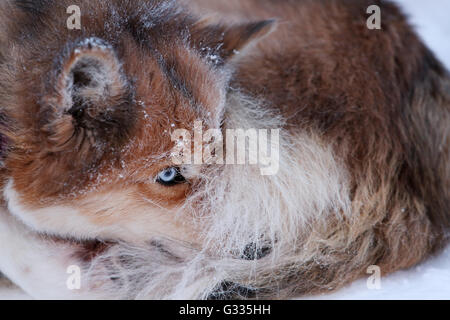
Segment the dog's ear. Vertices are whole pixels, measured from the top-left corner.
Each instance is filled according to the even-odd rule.
[[[216,65],[221,65],[225,64],[233,57],[242,51],[252,43],[261,39],[272,31],[276,25],[276,20],[273,19],[246,23],[237,24],[229,26],[211,24],[208,18],[197,23],[194,27],[192,33],[192,38],[193,46],[199,50],[201,54],[207,57]]]
[[[58,148],[79,132],[88,133],[92,141],[103,145],[109,142],[119,143],[129,135],[136,119],[133,104],[133,92],[130,84],[123,72],[121,64],[112,47],[98,39],[87,39],[74,46],[63,61],[53,85],[52,92],[43,99],[42,104],[43,125],[42,131],[47,132],[49,141],[54,147]]]

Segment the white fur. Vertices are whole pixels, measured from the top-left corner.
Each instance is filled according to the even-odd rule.
[[[72,265],[78,265],[79,263],[72,255],[74,251],[72,246],[53,242],[32,232],[7,212],[4,208],[0,208],[0,269],[7,277],[31,296],[42,299],[81,299],[100,298],[110,296],[105,292],[91,290],[87,290],[88,286],[83,284],[80,290],[70,290],[66,284],[69,274],[67,274],[67,268]]]
[[[14,188],[14,181],[10,178],[4,189],[4,197],[7,202],[8,210],[30,228],[42,232],[57,234],[64,234],[70,237],[79,237],[83,239],[88,239],[94,237],[99,234],[101,230],[97,227],[91,225],[88,220],[76,209],[62,206],[54,206],[37,209],[27,208],[21,201],[19,195]]]

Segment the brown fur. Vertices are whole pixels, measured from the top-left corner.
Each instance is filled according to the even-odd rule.
[[[7,138],[9,150],[5,156],[6,176],[14,177],[16,188],[32,206],[84,188],[98,178],[85,173],[93,169],[111,178],[124,160],[131,172],[140,172],[125,183],[135,183],[141,192],[170,208],[181,202],[189,191],[189,186],[183,185],[169,191],[138,183],[147,176],[153,176],[169,163],[161,161],[142,171],[149,156],[170,152],[172,145],[169,136],[163,131],[174,123],[181,128],[191,128],[195,118],[206,119],[212,127],[221,121],[222,111],[215,108],[220,93],[214,80],[219,69],[226,73],[229,59],[234,69],[230,86],[266,102],[288,119],[285,129],[293,133],[302,130],[314,132],[331,145],[350,171],[352,210],[356,214],[334,224],[331,216],[320,235],[332,245],[324,244],[321,249],[326,261],[310,261],[300,270],[283,269],[287,276],[278,285],[288,296],[338,288],[360,276],[370,264],[380,265],[383,274],[416,265],[447,244],[450,222],[450,82],[448,72],[414,33],[397,7],[386,1],[339,1],[333,0],[275,1],[267,0],[219,1],[185,0],[185,4],[200,16],[216,12],[216,17],[202,21],[185,14],[168,12],[148,31],[135,18],[148,1],[122,2],[127,24],[106,24],[111,18],[105,13],[121,1],[102,6],[96,1],[81,1],[82,11],[92,12],[92,16],[84,16],[82,31],[69,31],[59,26],[65,21],[54,21],[54,10],[64,10],[66,1],[38,1],[41,5],[22,0],[22,9],[8,6],[8,22],[0,35],[0,101],[7,122],[2,131]],[[118,93],[104,104],[122,106],[108,116],[110,131],[93,131],[94,140],[103,142],[99,147],[72,137],[76,127],[70,115],[60,116],[56,110],[62,98],[57,85],[63,66],[74,64],[67,57],[75,48],[77,39],[94,36],[103,39],[113,46],[115,54],[106,53],[112,65],[116,65]],[[367,30],[365,9],[375,2],[382,9],[382,30]],[[246,51],[233,58],[233,50],[240,50],[262,30],[265,34],[271,18],[278,19],[277,29]],[[212,66],[206,63],[202,46],[206,43],[213,47],[222,41],[227,44],[216,51],[222,61]],[[139,112],[138,100],[156,107],[145,110],[157,125],[148,126]],[[140,147],[130,152],[119,151],[128,139],[135,139]],[[92,115],[92,126],[98,129],[104,115]],[[128,215],[117,220],[100,220],[99,225],[134,218]],[[178,44],[188,37],[193,51]],[[237,23],[235,28],[226,27],[225,20]],[[102,186],[105,193],[115,186]],[[52,14],[46,4],[52,3]],[[158,144],[151,143],[158,136]]]

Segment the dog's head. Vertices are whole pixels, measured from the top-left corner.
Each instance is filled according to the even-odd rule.
[[[201,183],[204,166],[174,165],[172,154],[177,142],[172,139],[175,129],[193,130],[196,121],[200,121],[205,129],[220,129],[230,73],[229,62],[236,53],[271,29],[272,21],[265,21],[225,27],[194,19],[181,13],[172,2],[162,1],[113,2],[109,4],[82,2],[82,30],[68,30],[62,22],[67,18],[63,2],[49,6],[49,1],[38,1],[34,7],[29,2],[20,8],[12,8],[16,18],[8,27],[11,46],[2,65],[1,92],[5,121],[3,132],[6,137],[8,150],[4,161],[8,179],[4,192],[10,211],[36,230],[52,234],[80,238],[97,237],[130,240],[148,240],[153,236],[162,235],[183,241],[198,242],[189,219],[183,219],[179,209]],[[19,27],[26,18],[34,21]],[[59,22],[57,11],[63,19]]]

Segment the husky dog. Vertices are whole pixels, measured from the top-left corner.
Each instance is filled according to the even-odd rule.
[[[2,0],[0,6],[0,114],[1,152],[0,271],[35,298],[175,299],[288,298],[336,290],[365,274],[368,267],[377,264],[383,275],[418,264],[447,244],[450,221],[450,82],[448,72],[412,30],[400,10],[387,0],[241,0],[237,1],[205,0]],[[263,176],[258,165],[173,163],[174,131],[180,129],[192,130],[199,121],[204,130],[252,129],[280,129],[278,138],[270,141],[280,153],[277,173]],[[382,10],[381,30],[367,28],[367,8],[374,3]],[[78,5],[81,15],[81,29],[67,29],[68,6]],[[68,271],[79,269],[80,285],[72,288]]]

